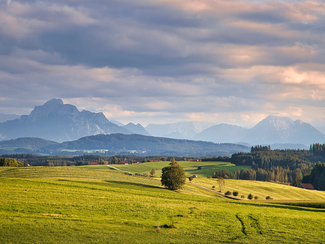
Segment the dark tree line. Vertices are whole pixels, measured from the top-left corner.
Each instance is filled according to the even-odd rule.
[[[252,146],[251,148],[251,152],[262,151],[270,151],[271,149],[270,145],[266,146],[258,145],[256,146]]]
[[[310,151],[312,151],[313,155],[316,156],[320,156],[325,157],[325,144],[315,143],[316,144],[312,144],[310,147]]]
[[[325,190],[325,163],[317,162],[316,164],[310,172],[303,177],[303,182],[306,183],[311,183],[315,189],[320,190]]]
[[[219,157],[213,156],[215,157],[208,157],[202,158],[201,162],[202,160],[202,162],[207,161],[215,161],[230,162],[231,160],[231,158],[227,156],[222,156],[224,157],[220,156],[217,156]]]
[[[69,157],[71,156],[40,156],[32,154],[11,154],[9,155],[2,155],[1,157],[9,159],[13,158],[20,161],[25,161],[32,166],[74,166],[87,165],[93,162],[97,162],[100,164],[117,164],[122,161],[126,161],[130,162],[135,161],[139,162],[162,161],[170,161],[173,157],[175,160],[182,161],[187,159],[183,157],[163,156],[160,155],[156,156],[148,156],[126,155],[105,156],[95,155],[88,155]]]
[[[270,170],[265,170],[260,168],[256,170],[252,169],[246,169],[238,170],[233,173],[231,173],[227,170],[223,170],[218,172],[214,172],[213,174],[213,178],[216,178],[221,177],[227,179],[236,179],[249,180],[268,181],[286,183],[290,183],[293,185],[297,186],[301,183],[303,176],[301,170],[298,168],[294,170],[284,169],[281,167],[277,167]]]
[[[23,165],[25,164],[15,159],[13,159],[1,158],[0,161],[0,166],[7,167],[22,167],[27,166],[27,164]]]
[[[320,146],[321,145],[315,144],[311,146],[310,150],[270,150],[270,146],[260,146],[252,147],[250,153],[236,153],[231,156],[231,163],[238,165],[244,165],[251,166],[251,169],[243,169],[240,171],[236,171],[232,174],[228,172],[222,171],[214,173],[213,177],[217,177],[220,176],[226,178],[240,179],[264,181],[271,181],[285,183],[290,183],[297,186],[300,184],[304,176],[310,174],[312,168],[320,157],[320,155],[317,151],[321,151]],[[323,160],[325,160],[325,152],[324,154]]]

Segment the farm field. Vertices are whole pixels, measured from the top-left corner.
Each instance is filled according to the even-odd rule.
[[[0,168],[0,192],[1,196],[0,215],[0,243],[186,243],[323,243],[325,236],[325,210],[320,209],[292,206],[276,205],[271,202],[251,201],[241,201],[228,199],[189,183],[185,185],[184,189],[176,192],[167,190],[161,187],[159,178],[129,176],[119,172],[97,170],[89,168],[71,167],[30,167],[26,168]],[[265,194],[270,195],[279,190],[275,185],[262,182],[258,186],[249,181],[238,181],[238,183],[227,180],[226,187],[237,189],[240,186],[256,191],[260,190]],[[322,192],[306,192],[294,187],[286,201],[294,201],[306,196],[303,200],[311,202],[325,198]],[[204,179],[196,178],[193,183],[209,186],[216,183],[216,179]],[[156,229],[159,223],[160,229]]]
[[[213,172],[219,171],[225,169],[232,173],[237,170],[240,170],[244,168],[250,168],[250,166],[237,166],[228,162],[203,162],[181,161],[177,162],[183,167],[185,171],[187,176],[195,175],[206,178],[208,176],[212,176]],[[157,162],[151,162],[135,164],[125,165],[112,165],[119,169],[133,173],[145,173],[149,174],[152,169],[155,169],[157,177],[161,175],[161,169],[169,165],[170,161],[161,161]],[[107,166],[101,165],[96,166],[90,165],[92,166],[78,166],[81,167],[89,168],[107,171]],[[201,166],[201,170],[197,170],[199,166]]]

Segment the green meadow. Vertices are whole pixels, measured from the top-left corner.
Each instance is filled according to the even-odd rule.
[[[320,203],[325,200],[325,192],[309,191],[274,183],[226,180],[225,190],[236,190],[241,194],[260,195],[261,199],[268,195],[273,197],[273,201],[257,200],[235,200],[226,198],[213,191],[196,186],[196,184],[210,188],[217,183],[215,179],[195,178],[192,183],[187,183],[181,191],[170,191],[161,187],[159,178],[131,176],[106,168],[94,166],[85,168],[79,167],[46,167],[0,168],[0,243],[306,243],[323,243],[325,236],[325,209],[312,207],[297,203]]]
[[[208,176],[212,176],[213,172],[220,171],[226,169],[232,173],[237,170],[240,170],[244,168],[251,168],[248,166],[237,166],[228,162],[203,162],[181,161],[177,162],[183,167],[185,171],[187,176],[195,175],[206,178]],[[134,174],[137,173],[145,173],[149,174],[152,169],[155,169],[157,177],[161,175],[161,169],[169,165],[170,161],[161,161],[157,162],[151,162],[135,164],[123,165],[112,165],[121,170],[130,172]],[[82,166],[82,167],[95,169],[100,170],[109,171],[108,167],[104,165],[100,165],[96,166],[90,165],[92,166]],[[201,166],[201,170],[197,170],[199,166]]]

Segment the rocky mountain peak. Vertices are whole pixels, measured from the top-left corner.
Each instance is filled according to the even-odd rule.
[[[60,142],[61,141],[77,139],[83,136],[102,134],[120,133],[131,134],[128,130],[110,122],[106,118],[103,113],[94,113],[85,110],[81,112],[73,105],[69,104],[64,104],[61,99],[53,99],[40,106],[36,106],[32,112],[28,115],[21,116],[21,118],[16,120],[0,123],[0,131],[1,139],[11,139],[21,137],[40,137],[46,139]]]
[[[62,100],[63,99],[56,99],[54,98],[46,102],[43,106],[49,106],[58,105],[62,105],[64,104]]]

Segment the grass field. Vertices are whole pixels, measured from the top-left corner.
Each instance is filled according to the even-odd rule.
[[[195,175],[206,178],[208,176],[212,176],[213,172],[220,171],[227,168],[228,171],[233,173],[236,170],[240,170],[244,168],[251,168],[248,166],[237,166],[228,162],[201,162],[181,161],[177,162],[183,167],[185,171],[187,176]],[[151,162],[128,165],[112,165],[119,169],[133,173],[149,173],[153,169],[155,169],[157,177],[161,175],[161,169],[169,165],[170,161],[161,161],[157,162]],[[102,165],[94,166],[80,166],[82,167],[95,169],[107,171],[107,166]],[[199,166],[201,166],[201,170],[197,170]]]
[[[67,167],[29,167],[27,168],[0,168],[0,243],[304,243],[323,243],[325,236],[325,210],[298,206],[275,205],[269,202],[232,200],[220,196],[213,192],[197,187],[192,184],[186,184],[183,190],[176,192],[161,188],[159,178],[129,176],[110,170],[105,171],[93,168]],[[233,189],[243,192],[247,189],[263,195],[270,195],[275,199],[294,202],[300,199],[311,203],[325,199],[323,192],[307,192],[300,189],[271,183],[244,181],[237,181],[226,180],[226,188]],[[217,182],[213,179],[197,178],[192,182],[210,187]],[[283,187],[283,192],[277,196],[274,194]],[[157,229],[158,221],[161,228]],[[280,196],[288,194],[287,198]]]

